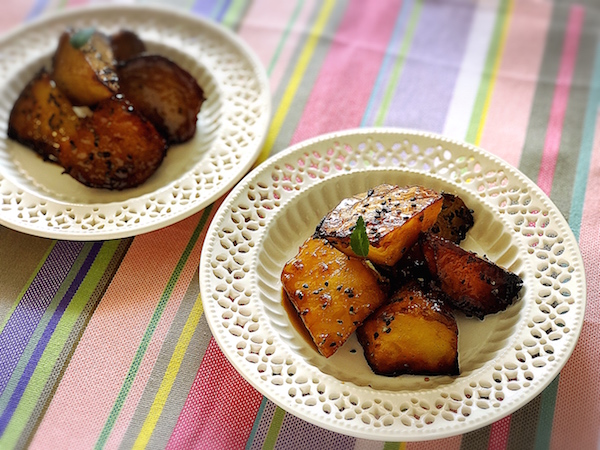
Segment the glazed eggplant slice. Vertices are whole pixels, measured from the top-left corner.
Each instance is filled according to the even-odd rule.
[[[285,265],[281,277],[284,289],[321,354],[326,357],[333,355],[364,320],[374,311],[386,301],[387,295],[386,283],[370,265],[363,259],[348,256],[340,251],[324,240],[310,237],[300,248],[298,254]]]
[[[458,329],[457,324],[450,310],[436,292],[426,290],[417,283],[408,283],[392,295],[389,302],[381,307],[364,322],[357,330],[357,337],[363,348],[366,360],[376,374],[391,376],[406,374],[435,375],[455,375],[459,373],[458,354]]]
[[[114,57],[118,64],[120,61],[121,63],[146,52],[146,47],[144,43],[134,31],[124,29],[115,33],[110,36],[110,41]]]
[[[408,186],[404,187],[382,184],[366,192],[344,200],[324,217],[316,230],[315,236],[326,239],[339,249],[349,255],[354,255],[350,243],[350,239],[359,217],[362,216],[365,223],[369,246],[368,257],[373,263],[388,266],[394,266],[417,240],[421,232],[430,228],[436,220],[442,206],[443,197],[435,191],[421,186]]]
[[[11,111],[8,127],[8,136],[41,154],[46,160],[57,161],[62,147],[68,146],[70,140],[77,132],[79,119],[73,110],[72,104],[57,88],[46,71],[40,71],[32,81],[27,84],[15,103]]]
[[[59,161],[67,173],[87,186],[119,190],[137,186],[149,178],[158,168],[164,157],[166,149],[165,141],[151,123],[137,113],[131,105],[119,95],[100,102],[91,116],[82,119],[77,135],[72,139],[70,149],[60,153]]]
[[[428,268],[434,279],[438,280],[441,288],[449,298],[451,306],[467,314],[483,319],[485,315],[503,311],[514,302],[522,286],[523,282],[519,276],[472,252],[463,249],[455,243],[432,234],[425,234],[421,240],[422,249]]]
[[[460,197],[449,193],[442,193],[443,198],[443,202],[441,210],[436,221],[429,231],[430,233],[434,234],[458,244],[465,239],[467,232],[472,228],[474,221],[472,211],[468,208]]]
[[[196,130],[197,117],[204,99],[203,92],[195,79],[189,73],[167,58],[159,55],[139,55],[118,66],[117,72],[122,93],[134,106],[138,111],[148,119],[165,138],[169,144],[182,143],[192,138]]]
[[[63,32],[59,40],[58,47],[53,57],[53,69],[52,78],[58,87],[75,106],[93,106],[117,93],[119,86],[115,68],[115,62],[109,38],[104,34],[97,31],[85,30],[70,30]]]

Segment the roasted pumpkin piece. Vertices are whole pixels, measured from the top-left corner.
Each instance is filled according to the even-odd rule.
[[[327,358],[333,355],[364,320],[381,305],[386,301],[387,295],[385,282],[366,260],[354,257],[349,257],[324,240],[311,237],[303,243],[295,257],[285,264],[281,277],[283,287],[320,353]]]
[[[157,129],[165,138],[171,144],[184,142],[192,138],[196,131],[197,117],[204,99],[203,91],[198,84],[195,78],[182,68],[167,58],[159,55],[141,55],[130,59],[118,66],[117,71],[122,93]]]
[[[114,57],[117,62],[122,62],[144,53],[146,51],[146,47],[144,43],[134,31],[124,29],[115,33],[110,36],[110,41]]]
[[[481,319],[486,315],[502,311],[514,302],[523,284],[522,280],[519,276],[472,252],[463,249],[455,243],[432,234],[425,234],[421,242],[422,248],[429,270],[434,278],[438,280],[440,287],[447,295],[452,306],[468,315],[472,315]]]
[[[442,193],[443,199],[442,207],[436,221],[428,232],[452,241],[458,244],[465,238],[468,231],[474,225],[473,212],[465,204],[461,198],[455,195],[448,193]]]
[[[102,33],[90,30],[90,35],[86,34],[86,30],[69,30],[62,33],[57,49],[53,57],[53,68],[52,77],[58,87],[75,106],[94,106],[102,100],[109,98],[118,91],[119,86],[115,68],[115,62],[109,38]]]
[[[164,157],[166,149],[165,141],[151,123],[138,114],[130,104],[120,96],[101,101],[91,116],[82,119],[80,128],[76,136],[71,140],[69,149],[60,153],[59,161],[67,173],[87,186],[120,190],[136,186],[148,179],[158,168]]]
[[[459,373],[458,354],[458,327],[452,313],[435,292],[426,290],[417,283],[408,283],[392,295],[389,302],[381,307],[364,322],[357,330],[357,337],[363,348],[366,360],[376,374],[391,376],[404,374],[441,375],[455,375]]]
[[[326,239],[339,249],[350,255],[354,254],[350,245],[350,239],[359,217],[362,216],[365,223],[369,244],[368,258],[375,264],[393,266],[417,240],[421,232],[430,228],[436,220],[442,205],[443,197],[435,191],[421,186],[408,186],[404,187],[382,184],[366,192],[344,200],[324,217],[316,230],[316,236]]]
[[[72,104],[57,88],[46,71],[42,70],[27,85],[19,96],[12,109],[10,114],[7,133],[9,137],[36,151],[47,160],[57,161],[61,148],[68,146],[69,141],[76,132],[79,123],[79,119],[73,110]]]

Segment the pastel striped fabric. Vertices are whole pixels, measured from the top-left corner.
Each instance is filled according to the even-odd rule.
[[[197,273],[205,232],[220,202],[168,228],[129,239],[101,242],[62,242],[33,237],[0,227],[0,448],[63,449],[391,449],[597,449],[600,443],[600,117],[600,3],[536,0],[164,0],[165,4],[216,20],[238,33],[256,52],[270,77],[273,100],[273,118],[259,161],[290,145],[325,132],[364,126],[395,126],[433,131],[475,143],[505,159],[539,184],[565,215],[579,240],[587,272],[588,306],[580,341],[563,371],[544,392],[520,410],[485,428],[444,440],[415,443],[366,441],[326,431],[288,414],[257,392],[232,368],[212,338],[202,310]],[[99,1],[73,0],[4,0],[0,5],[0,32],[44,14]]]

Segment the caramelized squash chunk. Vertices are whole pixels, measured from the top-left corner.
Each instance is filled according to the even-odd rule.
[[[422,240],[422,248],[429,270],[434,278],[438,280],[441,288],[449,298],[452,306],[468,315],[472,315],[481,319],[486,315],[502,311],[514,302],[523,284],[521,278],[488,260],[480,257],[474,253],[463,249],[453,242],[431,234],[425,234]]]
[[[435,234],[458,244],[465,238],[468,231],[473,226],[474,222],[472,211],[468,208],[460,197],[449,193],[442,193],[443,198],[443,202],[441,210],[436,221],[429,231],[430,233]]]
[[[122,93],[157,129],[167,140],[171,144],[184,142],[192,138],[196,131],[197,117],[204,99],[204,95],[196,80],[189,73],[167,58],[157,55],[141,55],[128,60],[117,68]]]
[[[430,228],[436,220],[442,206],[443,198],[440,194],[433,190],[419,186],[408,186],[404,187],[382,184],[366,192],[344,200],[324,217],[316,230],[316,236],[326,239],[339,249],[349,255],[354,255],[350,245],[350,237],[359,217],[362,216],[366,227],[369,244],[368,258],[375,264],[393,266],[417,240],[421,232]]]
[[[65,172],[87,186],[114,189],[118,190],[137,186],[150,177],[156,170],[162,161],[166,151],[166,145],[164,140],[151,123],[136,113],[133,107],[123,98],[117,96],[101,102],[90,116],[83,119],[78,133],[72,140],[70,149],[60,153],[59,163],[65,168]]]
[[[311,237],[301,246],[297,255],[285,265],[281,277],[284,289],[321,354],[326,357],[333,355],[364,320],[387,300],[386,284],[365,260],[348,256],[340,251],[324,240]]]
[[[71,40],[77,31],[69,30],[62,33],[57,49],[53,57],[53,70],[52,77],[58,87],[75,106],[94,106],[102,100],[110,98],[118,91],[119,86],[115,68],[115,62],[109,38],[101,32],[94,31],[83,45],[76,49]]]
[[[8,136],[39,153],[47,160],[57,161],[61,148],[68,146],[69,141],[77,132],[79,119],[73,110],[71,102],[57,89],[46,71],[41,71],[23,90],[11,110],[8,127]]]
[[[384,305],[371,315],[357,331],[357,337],[363,348],[366,360],[376,374],[391,376],[403,374],[438,375],[455,375],[459,373],[458,356],[458,327],[452,314],[442,301],[431,291],[424,291],[417,283],[409,283],[392,295],[389,303]]]

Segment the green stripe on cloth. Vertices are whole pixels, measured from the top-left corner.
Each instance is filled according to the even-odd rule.
[[[268,401],[266,397],[263,397],[261,404],[257,413],[255,419],[252,429],[248,438],[246,446],[246,450],[250,450],[251,447],[259,427],[261,419]]]
[[[236,30],[239,26],[239,24],[245,12],[249,6],[251,2],[246,0],[232,0],[231,4],[223,16],[222,20],[222,24],[231,29]]]
[[[492,82],[495,76],[495,69],[503,51],[503,43],[502,36],[510,19],[509,11],[512,0],[502,0],[498,10],[493,32],[482,76],[478,90],[465,140],[471,143],[477,143],[481,128],[484,124],[486,111],[485,111],[487,100],[491,92]]]
[[[285,411],[279,407],[277,407],[274,415],[271,422],[265,441],[263,445],[263,450],[273,450],[277,441],[277,438],[281,429],[282,424],[285,417]]]
[[[591,87],[585,114],[584,125],[574,181],[569,218],[569,224],[578,241],[583,213],[583,206],[587,187],[592,151],[593,153],[594,136],[597,114],[600,107],[600,41],[597,41],[594,59],[594,63],[593,74],[590,81]]]
[[[117,248],[100,279],[89,300],[76,321],[70,334],[58,358],[34,409],[31,414],[27,423],[15,448],[27,448],[43,415],[51,400],[62,376],[93,313],[117,270],[133,239],[130,238],[115,242],[118,244]]]
[[[293,12],[285,27],[284,31],[279,41],[276,49],[269,63],[267,70],[267,74],[270,76],[280,56],[283,47],[289,35],[290,31],[292,27],[296,21],[301,10],[304,4],[304,0],[298,0],[295,7]]]
[[[74,262],[66,277],[58,289],[55,295],[42,316],[35,330],[31,336],[8,382],[4,391],[0,397],[0,411],[4,411],[20,380],[30,359],[59,304],[67,292],[80,270],[93,245],[89,243],[84,245]]]
[[[56,241],[45,240],[41,239],[37,241],[34,249],[29,250],[31,244],[27,244],[29,236],[3,228],[0,231],[0,260],[2,263],[0,269],[7,279],[11,280],[15,287],[13,288],[7,284],[0,287],[0,299],[7,299],[13,298],[16,300],[10,305],[0,302],[0,333],[2,333],[9,319],[15,310],[56,244]],[[16,254],[24,254],[16,264],[13,258]],[[23,273],[30,273],[27,279],[23,279]],[[22,286],[16,296],[15,293],[18,285]],[[29,270],[25,269],[26,265],[33,268]],[[29,251],[24,252],[25,247]],[[43,244],[48,245],[45,249]],[[27,258],[23,261],[21,258]]]
[[[539,419],[535,436],[535,450],[544,450],[550,448],[550,444],[556,399],[556,395],[558,390],[559,380],[559,376],[557,376],[542,394]]]
[[[0,440],[0,448],[12,448],[16,445],[32,414],[56,364],[59,356],[65,345],[76,323],[87,304],[99,281],[105,273],[106,269],[119,245],[119,241],[110,241],[103,244],[88,273],[61,318],[29,382],[13,416]]]
[[[404,65],[405,60],[413,40],[415,32],[420,16],[423,4],[423,0],[416,0],[411,13],[404,36],[401,41],[401,45],[398,56],[394,64],[388,84],[385,90],[383,100],[378,110],[374,123],[375,127],[383,125],[384,120],[389,108],[395,90]]]
[[[568,8],[556,6],[553,10],[538,80],[530,115],[527,133],[519,166],[519,170],[531,179],[535,180],[539,172],[549,118],[555,87],[555,81],[558,73],[561,56],[560,52],[555,50],[562,48],[564,37],[564,32],[568,18]]]
[[[578,47],[577,58],[570,90],[568,103],[561,135],[560,148],[552,185],[551,198],[568,221],[570,212],[572,195],[584,130],[581,124],[585,124],[586,114],[586,104],[590,102],[590,97],[596,50],[598,20],[592,20],[592,15],[586,14],[584,21]]]
[[[140,366],[153,334],[157,326],[175,286],[188,258],[198,239],[212,208],[212,205],[205,209],[200,220],[191,237],[170,278],[145,332],[124,382],[97,442],[94,448],[99,449],[104,447],[120,413]]]

